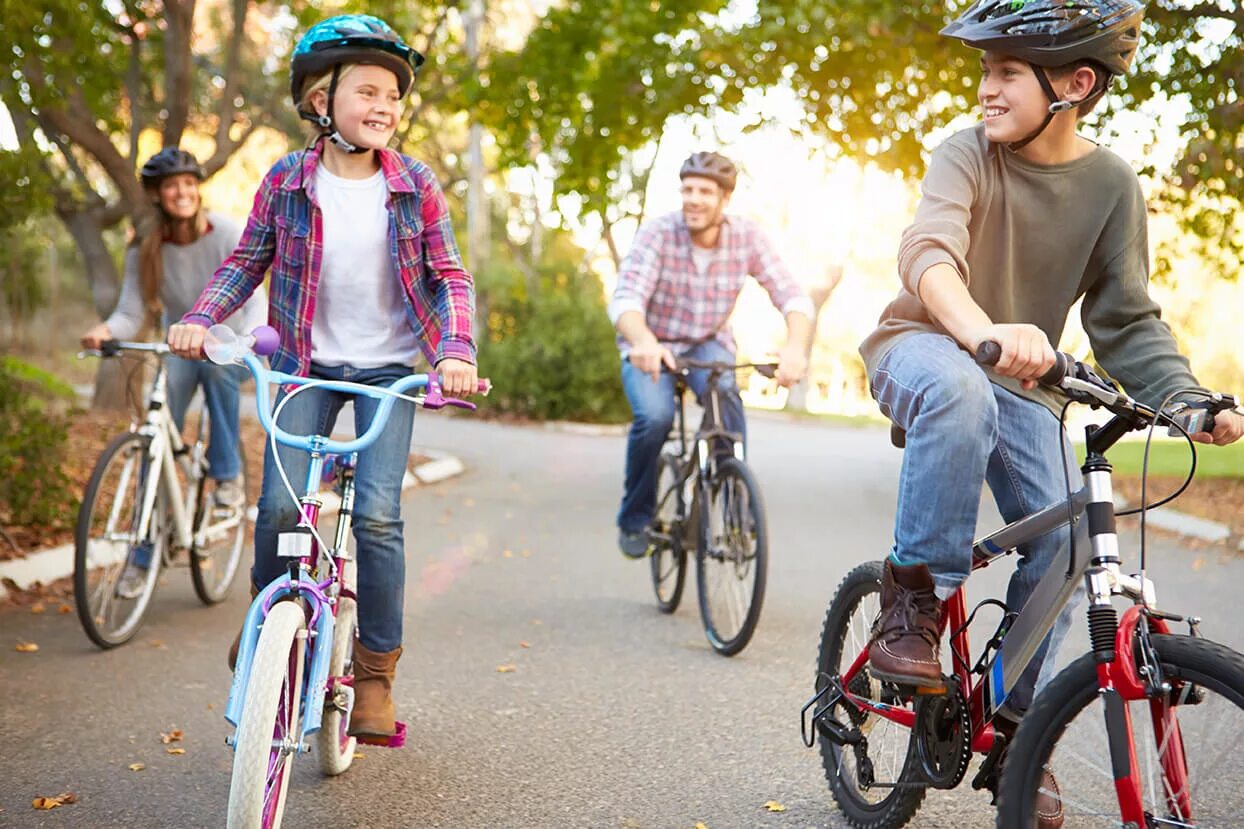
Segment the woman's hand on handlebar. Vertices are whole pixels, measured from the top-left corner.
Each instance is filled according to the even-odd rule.
[[[995,341],[1001,348],[1001,356],[992,369],[997,375],[1019,379],[1024,389],[1032,389],[1038,384],[1038,380],[1055,365],[1056,353],[1044,332],[1038,327],[1028,324],[993,324],[975,332],[969,344],[974,354],[985,341]]]
[[[204,359],[203,348],[207,328],[197,323],[178,323],[170,326],[166,340],[173,354],[186,359],[199,360]]]
[[[446,358],[437,363],[436,368],[443,394],[449,397],[463,398],[469,395],[475,394],[479,392],[477,367],[470,363],[452,358]]]
[[[80,345],[85,349],[97,350],[101,348],[102,342],[113,339],[111,330],[106,323],[100,322],[89,329],[80,336]]]

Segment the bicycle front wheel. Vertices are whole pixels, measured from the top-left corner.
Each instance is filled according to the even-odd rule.
[[[658,607],[663,613],[673,613],[679,605],[685,584],[686,566],[686,554],[680,517],[684,510],[681,501],[680,482],[678,477],[680,460],[676,455],[662,454],[659,460],[657,489],[658,495],[657,513],[654,525],[653,549],[650,558],[652,584]]]
[[[163,505],[157,496],[147,531],[140,536],[142,506],[149,486],[160,486],[150,473],[150,436],[130,431],[114,438],[104,450],[90,477],[80,509],[75,532],[74,597],[79,619],[90,640],[103,649],[113,648],[130,640],[140,626],[153,594],[168,539]]]
[[[767,535],[760,491],[749,469],[737,458],[726,458],[717,464],[716,474],[701,497],[700,532],[697,547],[697,577],[701,615],[708,641],[719,654],[731,656],[741,651],[752,638],[763,603],[767,565]]]
[[[244,496],[241,506],[225,507],[217,504],[206,476],[200,479],[194,521],[194,536],[190,558],[192,579],[195,591],[202,602],[209,605],[218,603],[225,598],[238,570],[251,525],[250,517],[251,489],[247,476],[244,449],[240,444],[238,449],[243,461],[238,481]]]
[[[307,637],[305,614],[301,606],[293,601],[282,601],[273,605],[264,621],[251,667],[242,716],[236,734],[227,821],[228,829],[273,829],[281,824],[294,758],[300,750],[300,720],[302,709],[302,689]]]
[[[1239,827],[1244,806],[1244,657],[1217,643],[1187,636],[1154,634],[1150,637],[1169,691],[1148,699],[1125,703],[1130,719],[1132,738],[1147,827]],[[1046,767],[1054,775],[1067,827],[1118,827],[1123,825],[1108,743],[1124,736],[1106,733],[1105,707],[1092,654],[1087,654],[1066,667],[1039,695],[1019,726],[1002,778],[997,827],[1009,829],[1035,826],[1034,808],[1041,793],[1040,782]]]

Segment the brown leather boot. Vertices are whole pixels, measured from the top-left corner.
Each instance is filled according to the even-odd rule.
[[[229,650],[227,659],[229,668],[231,672],[236,671],[236,664],[243,631],[241,627]],[[259,592],[259,589],[252,584],[250,587],[250,595],[252,602]]]
[[[1064,815],[1062,807],[1060,790],[1052,772],[1047,765],[1043,769],[1034,811],[1035,826],[1039,829],[1061,829],[1064,824]],[[994,729],[1006,738],[1006,742],[998,758],[996,769],[996,780],[1000,780],[1007,757],[1012,744],[1017,724],[1003,716],[996,716],[993,722]]]
[[[940,620],[943,603],[934,595],[934,583],[926,565],[898,566],[887,558],[881,586],[881,611],[874,625],[869,647],[870,673],[876,678],[904,685],[910,685],[931,690],[942,690],[944,686],[939,656]]]
[[[356,639],[354,643],[353,661],[354,675],[354,705],[350,718],[348,732],[349,736],[387,738],[396,734],[395,709],[391,692],[397,662],[403,652],[401,647],[386,653],[373,652],[366,648]]]

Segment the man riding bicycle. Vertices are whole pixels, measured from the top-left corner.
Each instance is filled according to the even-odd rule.
[[[630,558],[643,558],[650,547],[647,530],[655,512],[657,461],[675,415],[674,376],[662,373],[662,367],[675,369],[677,357],[706,361],[734,361],[735,346],[728,320],[748,275],[755,277],[787,320],[787,340],[779,355],[778,383],[789,388],[806,374],[814,311],[811,300],[786,269],[773,246],[754,221],[724,214],[737,181],[737,168],[727,157],[713,152],[696,152],[686,159],[680,170],[682,209],[649,221],[641,227],[621,267],[608,312],[618,332],[623,387],[635,417],[628,434],[623,497],[617,518],[620,551]],[[721,381],[724,428],[745,435],[743,405],[732,373]],[[707,390],[708,371],[691,370],[687,383],[702,401]]]

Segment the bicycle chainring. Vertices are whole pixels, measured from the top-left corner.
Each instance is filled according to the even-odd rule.
[[[940,695],[919,695],[915,701],[916,718],[913,733],[921,769],[930,786],[941,789],[953,789],[963,780],[971,758],[971,727],[968,706],[957,683],[947,682],[947,693]]]

